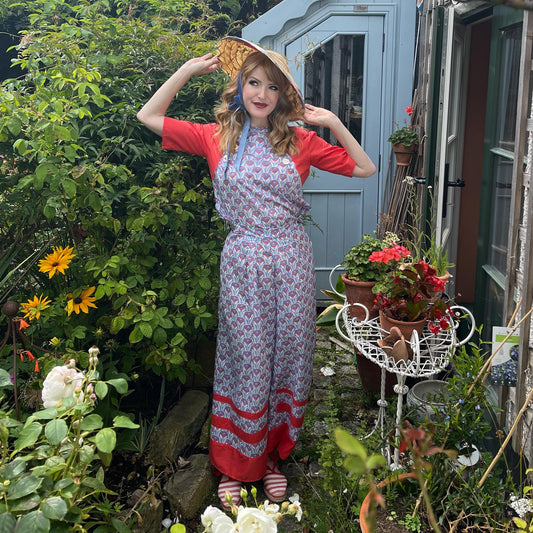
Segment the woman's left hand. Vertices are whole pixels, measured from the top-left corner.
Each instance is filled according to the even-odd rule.
[[[328,127],[330,129],[334,122],[339,120],[337,116],[332,112],[326,109],[320,107],[316,107],[310,104],[305,104],[305,110],[303,118],[306,123],[313,126]]]

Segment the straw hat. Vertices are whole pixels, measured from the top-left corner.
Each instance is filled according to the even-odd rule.
[[[218,55],[221,66],[224,71],[229,74],[231,78],[235,78],[240,70],[244,61],[248,55],[254,52],[259,52],[265,55],[281,72],[285,77],[289,83],[289,88],[287,92],[287,96],[293,107],[296,114],[300,114],[304,109],[304,103],[302,93],[293,79],[290,73],[287,60],[283,55],[277,52],[265,49],[244,39],[236,37],[225,37],[219,43]]]

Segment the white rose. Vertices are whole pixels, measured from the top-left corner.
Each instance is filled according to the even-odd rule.
[[[238,532],[249,533],[277,533],[277,526],[271,516],[262,510],[254,508],[239,508],[236,522],[238,527]]]
[[[294,501],[296,502],[291,503],[288,509],[290,513],[295,515],[296,519],[300,522],[303,514],[303,511],[300,502],[298,501]]]
[[[83,392],[80,390],[84,379],[83,374],[70,367],[64,366],[57,366],[52,369],[46,377],[43,384],[42,397],[44,407],[58,407],[61,403],[63,399],[69,398],[73,398],[79,402],[83,401]],[[77,389],[80,392],[76,393]]]
[[[217,517],[221,516],[225,516],[223,512],[217,508],[212,506],[208,506],[204,511],[204,512],[201,516],[201,522],[205,529],[206,528],[211,527],[212,524]]]
[[[274,514],[274,515],[278,513],[280,508],[278,504],[272,503],[269,500],[265,500],[263,506],[264,511],[268,514]]]
[[[211,527],[212,533],[236,533],[237,531],[236,527],[231,518],[224,514],[218,516],[214,519]]]

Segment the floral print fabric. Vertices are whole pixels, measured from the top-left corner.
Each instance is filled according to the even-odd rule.
[[[270,149],[267,129],[251,128],[240,169],[233,167],[234,155],[222,158],[213,179],[217,208],[222,217],[230,223],[232,229],[225,243],[221,261],[221,287],[210,450],[211,461],[222,473],[242,481],[255,481],[265,475],[267,454],[274,451],[282,458],[287,457],[296,443],[301,428],[310,385],[315,341],[315,285],[311,244],[300,219],[309,209],[301,194],[301,178],[290,156],[277,157]]]

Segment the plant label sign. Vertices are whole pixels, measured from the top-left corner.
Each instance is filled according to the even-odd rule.
[[[518,330],[507,339],[504,344],[500,347],[501,344],[511,332],[512,328],[496,326],[492,330],[492,349],[493,353],[498,349],[492,361],[492,365],[490,375],[492,384],[504,386],[515,386],[516,382],[518,355],[518,348],[520,335]]]

